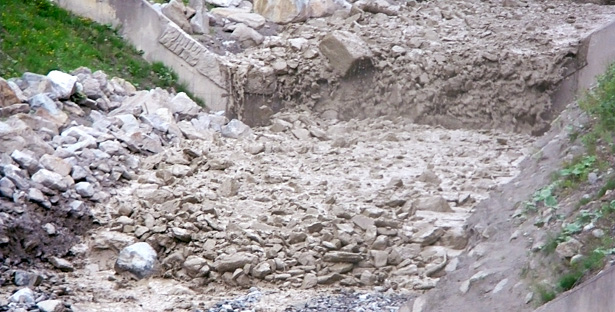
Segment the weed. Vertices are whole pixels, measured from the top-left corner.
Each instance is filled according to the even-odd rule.
[[[538,293],[540,302],[542,304],[546,303],[552,300],[556,297],[556,295],[555,291],[554,291],[548,287],[542,284],[539,284],[535,286],[535,292]]]
[[[560,277],[557,283],[558,287],[562,291],[566,291],[573,288],[579,281],[583,275],[583,273],[579,271],[575,271],[573,272],[567,273]]]

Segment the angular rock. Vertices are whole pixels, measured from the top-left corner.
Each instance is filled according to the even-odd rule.
[[[171,99],[170,103],[173,115],[178,116],[179,120],[196,118],[201,110],[197,103],[196,103],[185,94],[187,93],[180,92]]]
[[[120,253],[117,260],[116,260],[114,268],[117,273],[128,272],[140,279],[150,276],[154,274],[157,257],[156,251],[147,243],[143,242],[139,242],[124,248]]]
[[[273,272],[273,271],[269,262],[261,262],[253,268],[251,272],[252,276],[253,276],[257,278],[262,279],[267,275],[268,275]]]
[[[183,30],[188,33],[191,33],[192,28],[188,19],[185,13],[186,9],[182,1],[178,0],[172,0],[167,4],[162,5],[162,13],[181,28]]]
[[[383,267],[387,265],[387,261],[389,254],[389,252],[385,251],[375,250],[371,250],[370,252],[375,267],[378,268]]]
[[[367,44],[358,36],[347,31],[334,31],[323,39],[320,43],[319,48],[321,52],[329,61],[333,68],[343,76],[350,76],[369,71],[373,68],[372,59],[373,55]]]
[[[91,183],[87,182],[79,182],[75,184],[75,189],[77,193],[78,194],[82,197],[87,198],[94,196],[95,192],[94,186]]]
[[[57,105],[55,101],[50,98],[47,94],[37,94],[30,98],[28,102],[29,102],[31,108],[34,109],[42,108],[49,112],[52,115],[57,115],[61,113],[61,112]]]
[[[238,12],[239,13],[232,14],[227,17],[231,21],[244,24],[253,29],[259,29],[263,27],[266,23],[266,19],[262,16],[258,14],[254,13],[250,13]]]
[[[41,312],[60,312],[64,311],[64,305],[62,301],[60,300],[45,300],[37,303],[37,306]]]
[[[574,256],[580,251],[583,246],[583,244],[574,238],[570,238],[566,241],[558,244],[555,250],[555,251],[559,256],[560,258],[565,259],[570,258]]]
[[[207,260],[201,257],[195,256],[196,255],[192,255],[187,257],[183,264],[183,267],[186,272],[192,277],[199,277],[204,275],[204,273],[209,271],[208,267],[207,270],[202,270],[204,266],[207,266]]]
[[[283,24],[305,20],[307,19],[309,14],[308,9],[308,5],[309,1],[305,0],[254,0],[254,11],[263,16],[268,20],[278,24]]]
[[[342,263],[357,263],[363,260],[363,256],[361,254],[349,252],[341,251],[328,251],[323,257],[323,261],[329,262]]]
[[[351,218],[351,219],[357,226],[364,230],[366,230],[369,228],[374,226],[375,220],[371,218],[361,215],[356,215]]]
[[[245,47],[252,47],[257,46],[263,43],[264,39],[263,35],[262,35],[255,30],[244,24],[239,24],[232,33],[230,37],[241,43]]]
[[[39,168],[39,163],[33,155],[32,155],[28,152],[24,152],[17,150],[16,150],[12,153],[11,154],[11,158],[16,162],[23,168],[25,169],[31,174],[35,173]]]
[[[251,131],[250,127],[246,125],[242,122],[236,119],[232,119],[227,125],[223,126],[221,132],[222,136],[235,139],[244,138],[248,137],[250,135]]]
[[[218,273],[222,273],[226,272],[233,271],[239,268],[243,268],[247,264],[252,263],[256,258],[256,256],[245,252],[240,252],[230,255],[223,255],[217,258],[213,265],[215,269]]]
[[[15,189],[15,185],[9,178],[5,177],[4,177],[0,179],[0,196],[3,196],[12,200]]]
[[[20,303],[24,303],[30,305],[34,304],[35,300],[33,291],[29,288],[22,288],[10,296],[9,299],[10,302]]]
[[[77,77],[57,70],[53,70],[48,73],[47,77],[51,82],[57,95],[58,99],[67,99],[75,92],[76,88],[76,83],[78,79]]]
[[[412,203],[413,208],[417,210],[423,210],[437,212],[453,212],[450,206],[446,200],[440,196],[436,196],[438,197],[434,197],[422,198],[418,199]]]
[[[69,261],[62,258],[56,257],[51,257],[50,260],[51,264],[56,268],[60,270],[65,272],[69,272],[74,271],[74,267],[73,266]]]
[[[45,154],[40,159],[40,165],[44,168],[59,174],[62,176],[68,176],[72,170],[72,165],[65,160],[59,157],[51,155]]]
[[[3,108],[11,106],[11,105],[21,103],[21,101],[14,90],[11,88],[7,81],[2,78],[0,78],[0,108]]]
[[[32,181],[36,183],[42,184],[44,186],[63,192],[67,190],[72,183],[69,182],[73,180],[69,177],[66,178],[61,175],[55,172],[50,171],[46,169],[41,169],[35,173],[32,177]]]
[[[304,277],[301,288],[303,289],[307,289],[314,288],[318,283],[318,277],[315,275],[317,274],[309,273],[304,276]]]
[[[205,0],[205,2],[213,5],[219,7],[223,7],[225,8],[230,7],[234,7],[238,6],[241,2],[243,0]]]

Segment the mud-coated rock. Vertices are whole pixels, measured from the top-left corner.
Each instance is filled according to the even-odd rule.
[[[230,255],[223,255],[217,258],[213,265],[216,271],[220,273],[226,272],[233,271],[239,268],[243,268],[247,264],[253,262],[256,258],[256,256],[245,252],[240,252]]]
[[[332,251],[328,252],[324,255],[323,260],[327,262],[334,262],[355,263],[359,262],[364,259],[363,258],[361,254],[349,252],[341,251]]]
[[[350,76],[359,72],[364,73],[369,71],[373,68],[372,59],[373,55],[367,44],[358,36],[347,31],[334,31],[323,39],[320,43],[319,48],[321,52],[329,61],[333,68],[343,76]]]
[[[156,251],[147,243],[143,242],[139,242],[124,248],[119,254],[118,259],[116,260],[114,268],[117,273],[128,272],[140,279],[150,276],[154,274],[157,257]]]

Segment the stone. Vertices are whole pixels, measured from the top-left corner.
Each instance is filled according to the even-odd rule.
[[[349,252],[341,251],[328,251],[323,257],[323,261],[329,262],[340,263],[338,262],[347,263],[357,263],[363,260],[363,256],[361,254]]]
[[[201,111],[201,108],[192,99],[188,97],[186,93],[180,92],[171,99],[170,104],[173,115],[176,115],[180,120],[196,118]]]
[[[14,104],[17,104],[22,102],[19,98],[16,93],[6,80],[2,78],[0,78],[0,108],[3,108],[8,107]]]
[[[346,1],[340,0],[309,0],[308,4],[307,13],[310,18],[316,18],[328,16],[332,15],[336,11],[341,9],[345,9],[350,12],[350,5]]]
[[[309,17],[308,6],[309,0],[254,0],[254,11],[263,16],[270,21],[279,24],[283,24],[305,20]]]
[[[290,44],[291,48],[295,50],[296,51],[303,51],[306,46],[307,48],[308,42],[308,40],[304,38],[291,38],[293,39],[289,39],[288,42]]]
[[[301,286],[302,289],[308,289],[316,287],[318,283],[318,277],[315,275],[317,274],[309,273],[305,275]]]
[[[60,300],[45,300],[37,303],[37,306],[41,312],[60,312],[64,311],[64,305],[62,301]]]
[[[417,232],[413,234],[410,241],[421,244],[422,246],[426,246],[434,244],[437,241],[444,235],[445,231],[441,228],[435,226],[429,225],[425,225]]]
[[[190,24],[192,28],[192,32],[195,34],[208,34],[209,32],[209,16],[200,10],[198,10],[195,14],[190,20]]]
[[[154,274],[157,257],[156,251],[147,243],[143,242],[138,242],[122,249],[115,263],[114,269],[117,273],[128,272],[140,279],[145,278]]]
[[[449,247],[453,249],[460,250],[464,249],[467,245],[469,240],[469,235],[463,228],[463,226],[452,226],[445,232],[441,238],[442,245]]]
[[[29,305],[33,305],[35,302],[34,294],[32,290],[29,288],[22,288],[10,296],[9,299],[10,302],[19,303],[24,303]]]
[[[570,258],[576,255],[581,249],[583,245],[583,244],[574,238],[570,238],[566,241],[558,244],[555,250],[555,251],[558,255],[560,258],[565,259]]]
[[[19,164],[21,168],[25,169],[31,174],[35,173],[39,168],[39,163],[36,159],[32,154],[28,152],[24,152],[17,150],[15,150],[12,154],[11,152],[11,157],[15,162]]]
[[[380,13],[385,14],[391,16],[397,16],[400,10],[399,6],[389,4],[389,2],[385,0],[359,0],[352,5],[365,12],[376,14]]]
[[[446,200],[440,196],[435,197],[421,198],[416,200],[412,203],[412,207],[416,210],[423,210],[437,212],[454,212]]]
[[[172,0],[168,3],[161,6],[161,12],[173,22],[178,25],[181,29],[188,33],[191,33],[192,27],[185,13],[186,9],[182,1],[180,0]]]
[[[223,7],[225,8],[230,7],[234,7],[238,6],[241,2],[243,0],[205,0],[205,2],[213,5],[219,7]]]
[[[351,218],[351,219],[357,226],[364,230],[366,230],[369,228],[374,226],[375,220],[371,218],[367,217],[363,215],[356,215]]]
[[[208,267],[206,270],[202,270],[203,266],[207,266],[207,260],[201,257],[193,255],[187,257],[182,266],[183,266],[184,270],[192,277],[198,277],[203,276],[205,272],[209,272]]]
[[[247,264],[252,263],[256,258],[256,256],[249,253],[243,252],[239,252],[231,255],[222,255],[217,258],[213,265],[215,269],[218,273],[222,273],[226,272],[233,271],[239,268],[243,268]]]
[[[375,250],[371,250],[370,253],[371,254],[374,265],[376,268],[380,268],[385,266],[387,265],[387,261],[389,254],[389,252],[385,251]]]
[[[35,173],[32,177],[33,182],[41,184],[46,187],[63,192],[67,190],[67,189],[73,184],[69,182],[73,180],[69,177],[66,178],[61,175],[55,172],[50,171],[46,169],[41,169]]]
[[[36,203],[44,203],[48,200],[47,199],[41,190],[34,188],[30,188],[27,195],[28,199],[29,200]]]
[[[76,191],[81,197],[88,198],[92,197],[95,193],[95,191],[94,187],[91,183],[87,182],[79,182],[75,184],[75,189]]]
[[[326,275],[318,276],[317,279],[318,284],[329,285],[339,281],[343,279],[344,277],[343,275],[336,273]]]
[[[171,230],[171,232],[175,238],[181,241],[186,242],[190,242],[192,239],[192,233],[188,230],[181,228],[177,227],[173,227]]]
[[[251,133],[250,127],[245,124],[237,119],[233,119],[226,125],[222,127],[221,132],[222,136],[224,137],[236,139],[248,137]]]
[[[267,275],[271,274],[273,271],[269,262],[265,261],[260,263],[253,268],[251,272],[251,275],[257,278],[262,279]]]
[[[320,42],[319,47],[321,53],[326,57],[333,68],[342,75],[346,77],[370,71],[373,67],[372,60],[373,55],[367,44],[358,36],[347,31],[334,31],[328,35]]]
[[[240,42],[242,46],[247,47],[252,47],[260,45],[263,43],[264,39],[263,35],[262,35],[255,30],[244,24],[239,24],[231,34],[231,38]]]
[[[42,108],[49,112],[52,115],[57,115],[61,113],[61,112],[55,101],[50,98],[47,94],[36,94],[28,100],[31,108],[34,109]]]
[[[44,168],[59,174],[62,176],[67,176],[71,173],[72,169],[72,165],[65,160],[59,157],[51,155],[45,154],[40,159],[40,165]]]
[[[15,191],[15,185],[9,178],[5,177],[4,177],[0,179],[0,195],[10,199],[12,199]]]
[[[77,77],[57,70],[53,70],[48,73],[47,77],[51,82],[57,95],[58,99],[68,99],[76,90],[76,83],[78,79]]]
[[[69,261],[62,258],[56,257],[51,257],[50,260],[49,260],[54,267],[64,272],[70,272],[74,271],[74,267],[73,266]]]
[[[127,154],[127,152],[125,148],[117,141],[113,140],[108,140],[110,141],[106,141],[99,143],[99,149],[104,152],[110,155],[122,155]]]
[[[261,28],[266,24],[266,19],[262,16],[258,14],[254,13],[248,13],[241,12],[233,14],[227,16],[228,19],[234,22],[244,24],[249,27],[256,30]],[[212,9],[212,13],[214,12]]]

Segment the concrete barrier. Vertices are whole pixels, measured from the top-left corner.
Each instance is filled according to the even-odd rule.
[[[138,49],[144,51],[144,58],[149,61],[159,61],[170,67],[177,72],[181,82],[185,83],[194,95],[204,100],[209,109],[216,110],[226,110],[232,100],[228,95],[227,89],[227,70],[221,63],[217,56],[186,33],[157,10],[148,2],[144,0],[56,0],[60,6],[78,15],[86,17],[100,23],[119,27],[121,35],[129,41]]]
[[[613,288],[615,285],[615,266],[613,266],[591,279],[583,283],[579,286],[561,295],[552,301],[535,310],[535,312],[580,312],[584,311],[599,312],[610,312],[615,311],[615,297],[613,294]]]
[[[566,65],[564,72],[565,77],[561,82],[552,96],[553,110],[554,115],[559,114],[565,106],[575,100],[583,92],[596,83],[596,77],[603,73],[609,65],[615,61],[615,19],[601,28],[593,32],[582,41],[581,46],[576,57],[572,63]],[[557,116],[550,116],[553,118]]]

